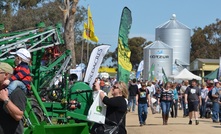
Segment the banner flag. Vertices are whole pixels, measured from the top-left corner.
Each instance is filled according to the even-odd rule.
[[[141,73],[144,67],[144,61],[142,60],[139,64],[136,75],[137,80],[140,76],[140,72]]]
[[[82,35],[84,39],[89,40],[96,42],[98,42],[99,39],[98,38],[95,34],[94,25],[91,12],[90,9],[89,5],[88,7],[88,24],[86,23],[84,23],[84,28],[83,35]]]
[[[155,65],[153,64],[152,63],[150,70],[149,75],[150,73],[150,80],[153,81],[154,81],[155,77],[154,76]]]
[[[168,81],[168,79],[163,68],[162,67],[163,79],[164,83],[167,83]]]
[[[109,45],[100,45],[102,46],[95,47],[92,52],[90,58],[87,68],[85,76],[84,81],[85,82],[89,83],[89,85],[91,88],[95,80],[98,75],[98,71],[102,62],[103,58],[107,52],[110,47]]]
[[[119,30],[118,45],[118,72],[117,77],[118,75],[118,81],[122,81],[126,83],[127,84],[129,80],[131,69],[132,71],[132,65],[130,61],[130,58],[131,52],[128,45],[128,37],[129,31],[131,27],[132,22],[131,11],[126,7],[125,6],[122,12],[120,24]]]

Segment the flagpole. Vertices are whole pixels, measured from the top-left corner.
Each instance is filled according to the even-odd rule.
[[[87,39],[87,64],[89,63],[89,43]],[[90,28],[90,24],[89,24],[89,16],[88,16],[88,22],[87,22],[88,28]],[[90,31],[89,31],[91,29],[87,30],[87,35],[91,36],[89,34],[90,34]],[[87,11],[89,11],[89,5],[88,5]],[[89,33],[88,33],[89,32]]]
[[[84,47],[83,49],[84,42],[84,38],[82,41],[82,45],[81,58],[81,63],[83,63],[83,53]]]
[[[87,40],[87,64],[89,61],[89,42]]]
[[[84,43],[84,39],[82,39],[82,45],[81,58],[81,66],[83,62],[83,52],[84,48],[83,47]],[[83,82],[83,76],[82,65],[81,67],[81,73],[82,71],[81,75],[81,79]]]

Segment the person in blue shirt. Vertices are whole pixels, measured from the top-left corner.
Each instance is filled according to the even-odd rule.
[[[175,101],[172,101],[171,106],[171,115],[172,119],[174,116],[176,118],[178,114],[178,103],[179,99],[178,101],[179,96],[178,98],[178,92],[176,88],[177,87],[177,83],[173,83],[171,87],[173,91],[173,100]]]
[[[200,118],[205,118],[206,112],[206,108],[208,97],[208,93],[209,91],[206,85],[206,83],[203,83],[201,87],[201,97],[202,105],[200,107]]]
[[[212,98],[213,96],[212,103],[212,107],[213,105],[212,110],[212,117],[213,123],[219,123],[219,119],[220,117],[221,118],[220,116],[219,118],[219,113],[220,110],[218,101],[219,99],[219,92],[221,85],[219,82],[220,81],[215,81],[214,85],[215,85],[213,89],[212,90]]]

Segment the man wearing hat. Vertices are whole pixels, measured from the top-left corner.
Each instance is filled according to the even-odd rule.
[[[192,85],[188,86],[185,92],[185,104],[188,104],[189,114],[189,123],[191,126],[192,122],[192,118],[194,115],[195,119],[195,124],[197,125],[199,124],[198,115],[199,117],[198,113],[199,105],[201,106],[201,92],[197,85],[197,81],[196,79],[192,79],[191,84]]]
[[[219,123],[219,121],[221,120],[221,116],[220,118],[219,115],[220,107],[218,101],[219,103],[219,92],[221,85],[217,79],[214,79],[214,88],[212,90],[212,107],[213,105],[212,110],[212,119],[214,123]]]
[[[25,109],[26,103],[26,96],[24,92],[20,88],[16,88],[10,95],[8,95],[8,91],[4,84],[3,85],[4,80],[6,80],[10,78],[13,72],[13,68],[8,64],[6,63],[0,62],[0,134],[22,134],[23,132],[23,125],[22,120]]]

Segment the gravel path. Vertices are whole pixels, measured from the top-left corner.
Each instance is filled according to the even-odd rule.
[[[139,123],[138,116],[137,112],[131,113],[133,112],[129,112],[127,115],[126,120],[126,127],[128,134],[191,134],[189,133],[196,134],[217,134],[221,132],[221,125],[218,123],[212,123],[212,120],[210,119],[199,119],[199,125],[195,125],[195,121],[193,119],[193,125],[188,125],[188,121],[189,121],[188,117],[184,118],[182,116],[182,110],[179,110],[178,113],[179,113],[177,118],[169,118],[168,125],[162,125],[162,121],[161,114],[152,114],[149,109],[148,113],[149,113],[147,118],[146,125],[140,127]]]

